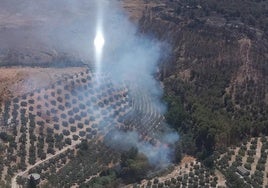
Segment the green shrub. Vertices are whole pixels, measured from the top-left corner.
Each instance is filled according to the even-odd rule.
[[[247,163],[253,164],[252,163],[254,162],[254,158],[250,156],[247,158]]]
[[[252,150],[256,150],[257,146],[258,145],[250,145],[250,149]]]
[[[158,184],[159,181],[156,177],[153,182],[154,184]]]
[[[256,154],[256,150],[251,150],[253,149],[247,151],[248,155],[252,157],[253,156]]]
[[[265,136],[262,136],[260,140],[263,144],[264,143],[268,141],[267,140]]]
[[[245,156],[245,150],[240,149],[238,153],[240,156]]]
[[[251,164],[247,163],[245,165],[244,163],[244,167],[248,170],[251,170]]]
[[[256,167],[256,169],[260,171],[264,171],[265,169],[265,165],[260,163],[258,163]]]

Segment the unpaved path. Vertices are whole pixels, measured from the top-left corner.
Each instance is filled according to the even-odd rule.
[[[247,162],[247,157],[248,157],[245,153],[245,157],[244,155],[242,159],[242,164],[246,164]],[[246,145],[247,149],[246,150],[247,152],[250,148],[250,143],[249,141]]]
[[[218,178],[218,182],[217,187],[220,187],[218,186],[222,187],[226,187],[226,180],[224,176],[220,171],[216,169],[215,172],[215,174]]]
[[[38,162],[33,165],[29,166],[28,166],[26,170],[18,173],[12,178],[11,183],[11,187],[14,188],[19,188],[21,187],[17,184],[16,180],[18,176],[22,176],[26,174],[30,170],[35,167],[49,160],[66,151],[69,149],[74,149],[76,145],[77,145],[81,142],[79,141],[75,141],[77,142],[73,142],[75,143],[71,145],[66,147],[63,149],[57,152],[53,155],[48,156],[46,159],[38,161]]]
[[[234,151],[235,153],[236,154],[232,155],[231,160],[228,162],[229,164],[230,167],[235,160],[236,156],[238,155],[239,147],[237,147],[237,149],[236,147]]]
[[[264,180],[264,184],[262,185],[268,185],[268,178],[266,174],[268,173],[268,158],[267,158],[265,166],[265,171],[264,178],[263,182]]]
[[[261,144],[260,138],[258,138],[256,151],[256,155],[254,157],[254,161],[251,167],[251,171],[250,173],[251,175],[254,174],[255,170],[256,172],[256,167],[259,160],[261,156],[261,152],[262,142]]]

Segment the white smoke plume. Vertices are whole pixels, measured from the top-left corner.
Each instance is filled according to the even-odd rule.
[[[120,148],[120,150],[124,150],[125,151],[131,148],[131,147],[135,147],[136,148],[147,157],[151,165],[153,165],[162,168],[160,167],[164,167],[167,165],[172,163],[174,152],[170,147],[179,139],[178,135],[175,133],[167,132],[164,134],[159,138],[158,138],[160,142],[155,145],[151,143],[146,141],[142,141],[139,136],[139,133],[135,131],[126,132],[120,131],[115,130],[110,133],[106,139],[107,139],[105,142],[112,147]]]
[[[17,50],[21,53],[29,54],[35,53],[28,58],[34,60],[43,54],[55,55],[56,54],[65,54],[68,56],[79,58],[94,65],[94,38],[96,34],[97,27],[101,27],[105,41],[101,62],[102,71],[108,72],[114,82],[120,83],[124,81],[131,83],[140,91],[148,97],[158,112],[165,113],[165,105],[161,102],[162,90],[159,82],[153,77],[157,70],[158,62],[162,55],[168,52],[163,49],[163,44],[147,36],[141,36],[137,31],[138,27],[133,24],[127,19],[127,15],[121,9],[116,0],[15,0],[0,0],[0,55],[5,55],[6,51],[13,49]],[[161,143],[157,148],[148,142],[144,142],[138,139],[138,134],[136,131],[124,133],[120,131],[116,131],[111,141],[115,141],[124,139],[129,141],[131,145],[135,146],[148,157],[153,164],[161,163],[165,164],[171,161],[170,156],[173,150],[165,146],[175,143],[178,139],[178,135],[169,131],[163,131],[162,134],[157,136]],[[134,93],[137,91],[129,91]]]

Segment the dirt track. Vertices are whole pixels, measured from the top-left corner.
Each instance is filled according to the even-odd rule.
[[[17,184],[16,180],[18,176],[22,176],[29,172],[29,170],[30,170],[35,167],[49,160],[66,151],[69,149],[74,149],[76,145],[77,145],[81,142],[79,141],[75,141],[77,142],[73,142],[75,143],[57,152],[53,155],[48,156],[46,159],[38,161],[38,162],[33,165],[27,167],[27,169],[25,171],[17,173],[12,179],[11,182],[11,188],[17,188],[21,187]]]

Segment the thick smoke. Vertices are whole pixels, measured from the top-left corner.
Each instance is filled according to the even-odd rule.
[[[105,40],[105,45],[103,50],[102,67],[102,72],[108,72],[114,82],[119,84],[123,81],[129,84],[130,90],[132,97],[139,97],[139,93],[146,95],[155,110],[159,113],[165,113],[165,105],[161,102],[162,90],[159,82],[155,80],[154,75],[156,72],[159,59],[166,52],[163,48],[163,44],[152,39],[147,36],[142,36],[138,34],[136,26],[131,23],[121,9],[116,0],[20,0],[1,0],[0,5],[0,49],[3,51],[11,49],[15,49],[23,53],[37,52],[32,58],[35,58],[42,53],[50,55],[64,54],[81,59],[94,65],[94,47],[93,43],[96,32],[96,27],[101,27]],[[170,162],[173,150],[169,146],[175,143],[178,139],[178,135],[167,130],[163,129],[161,135],[155,136],[160,142],[155,146],[148,142],[140,140],[137,131],[128,132],[114,131],[110,141],[116,142],[126,140],[126,145],[135,146],[149,158],[152,164],[166,164]]]
[[[126,132],[116,130],[111,132],[110,131],[110,135],[106,138],[106,143],[113,147],[116,147],[121,149],[122,150],[127,150],[131,148],[132,147],[138,148],[139,152],[145,154],[149,161],[151,165],[153,165],[159,167],[164,167],[168,164],[172,163],[174,152],[170,147],[174,147],[174,142],[175,144],[178,139],[178,135],[175,133],[167,132],[159,137],[159,142],[155,144],[153,144],[147,141],[143,141],[141,140],[138,132],[134,131]]]
[[[168,45],[159,42],[147,36],[142,36],[137,33],[137,28],[132,23],[128,21],[126,15],[120,13],[120,10],[115,7],[111,11],[104,25],[104,34],[107,41],[107,44],[104,49],[103,66],[104,71],[109,72],[114,82],[118,82],[125,81],[130,86],[130,93],[134,101],[140,103],[144,102],[150,103],[146,106],[151,106],[151,110],[152,110],[161,115],[166,111],[165,104],[161,101],[162,94],[162,89],[159,82],[155,78],[155,74],[157,71],[159,60],[164,53],[167,53],[163,47]],[[145,154],[151,164],[159,166],[164,166],[172,162],[172,158],[174,154],[174,150],[172,148],[178,139],[178,135],[170,130],[168,127],[162,127],[162,130],[155,135],[151,134],[150,136],[158,141],[155,145],[147,141],[141,139],[138,126],[137,130],[125,132],[123,131],[113,131],[109,137],[107,143],[115,147],[122,149],[128,149],[131,147],[137,147],[139,151]],[[143,116],[150,116],[148,112],[145,109]],[[151,126],[142,123],[140,126]],[[140,99],[145,96],[145,101]],[[163,126],[167,124],[160,124]],[[144,104],[138,104],[142,106]]]

